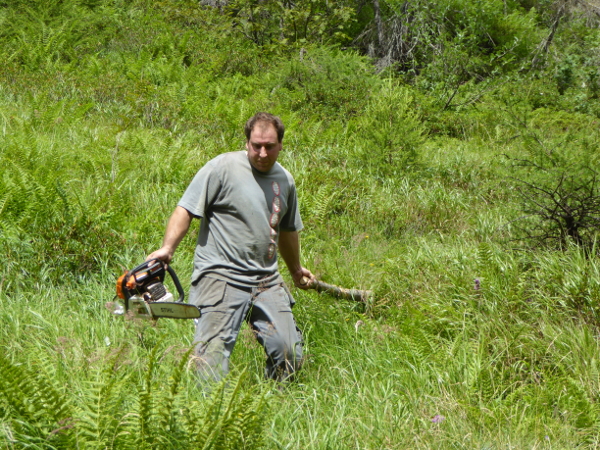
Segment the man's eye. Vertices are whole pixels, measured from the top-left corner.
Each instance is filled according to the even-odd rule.
[[[259,151],[264,147],[266,151],[270,151],[274,149],[276,145],[277,144],[268,144],[264,145],[258,144],[253,144],[253,147],[255,151]]]

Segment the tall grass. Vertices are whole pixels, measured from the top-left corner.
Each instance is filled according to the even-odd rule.
[[[514,222],[522,214],[516,201],[514,160],[524,157],[536,135],[549,145],[561,142],[566,127],[581,154],[594,155],[592,98],[586,110],[573,111],[573,98],[559,97],[554,87],[517,73],[494,81],[478,101],[446,109],[421,79],[411,85],[374,71],[369,60],[351,51],[305,44],[302,50],[283,46],[257,48],[231,28],[227,17],[189,2],[63,2],[2,5],[0,40],[5,63],[0,69],[0,338],[0,441],[5,448],[250,448],[288,449],[519,448],[597,448],[600,380],[598,334],[599,269],[597,253],[570,245],[559,252],[515,239]],[[242,124],[253,112],[265,109],[280,114],[288,127],[280,162],[296,176],[305,228],[302,234],[303,262],[325,282],[374,290],[375,294],[366,304],[344,302],[311,292],[295,291],[297,322],[304,334],[305,363],[296,383],[278,387],[262,380],[263,352],[245,327],[232,360],[232,377],[208,394],[198,389],[188,353],[193,333],[192,322],[160,320],[156,323],[129,321],[110,315],[104,304],[113,299],[115,278],[159,246],[169,214],[198,168],[218,153],[243,148]],[[173,265],[182,280],[189,279],[194,241],[193,231],[181,244]],[[461,97],[480,92],[470,85],[461,87]]]

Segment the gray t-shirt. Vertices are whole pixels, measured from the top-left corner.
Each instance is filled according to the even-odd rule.
[[[192,281],[195,282],[205,275],[221,279],[240,286],[271,286],[283,281],[278,272],[276,244],[280,231],[300,231],[303,227],[299,213],[295,183],[290,173],[277,162],[268,173],[262,173],[252,168],[245,151],[220,154],[200,169],[185,192],[178,205],[202,219],[195,254]]]

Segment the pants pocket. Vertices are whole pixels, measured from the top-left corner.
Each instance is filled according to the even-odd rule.
[[[201,278],[197,284],[193,285],[190,290],[190,303],[200,308],[216,306],[223,302],[227,283],[224,281],[206,276]]]

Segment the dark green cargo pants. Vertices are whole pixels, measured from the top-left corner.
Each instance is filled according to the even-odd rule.
[[[229,372],[229,361],[243,321],[247,321],[265,351],[267,358],[265,376],[272,379],[283,380],[289,379],[300,366],[302,357],[302,344],[301,335],[296,325],[291,308],[294,302],[292,297],[285,285],[278,285],[268,288],[242,288],[233,286],[224,281],[204,276],[190,291],[190,302],[201,308],[201,319],[196,319],[196,328],[194,340],[196,361],[200,378],[204,380],[219,380]]]

